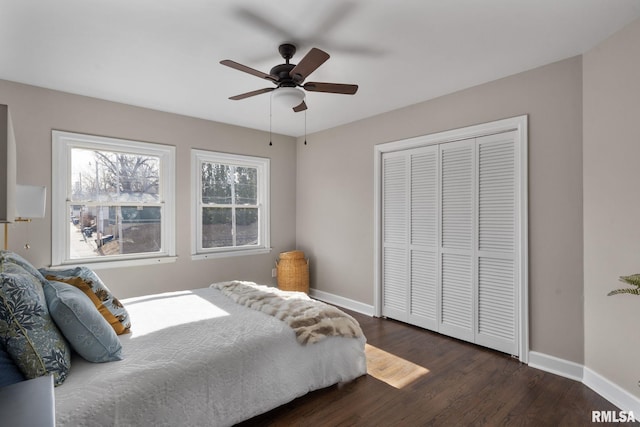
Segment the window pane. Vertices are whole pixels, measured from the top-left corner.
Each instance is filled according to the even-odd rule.
[[[235,203],[241,205],[257,205],[257,168],[240,167],[236,167],[235,180]]]
[[[236,208],[236,227],[237,231],[236,240],[236,246],[258,245],[259,241],[259,235],[258,208]]]
[[[121,208],[122,236],[121,242],[122,254],[157,252],[161,249],[161,216],[162,212],[160,207],[148,207],[124,206]]]
[[[195,218],[199,223],[196,230],[197,234],[193,255],[210,254],[214,257],[265,251],[269,249],[269,208],[268,204],[269,174],[269,159],[226,153],[218,153],[201,150],[192,150],[191,163],[199,165],[194,172],[196,180],[200,180],[194,194],[197,208]]]
[[[92,257],[108,256],[124,254],[143,254],[161,251],[161,221],[162,211],[161,207],[126,206],[113,206],[103,205],[99,206],[71,205],[70,248],[70,258],[74,259]]]
[[[233,246],[232,221],[232,208],[203,208],[202,217],[202,248],[225,247]]]
[[[232,171],[229,165],[213,163],[202,163],[202,203],[232,204],[231,193],[232,195]]]
[[[160,162],[159,157],[133,154],[72,148],[71,155],[72,201],[93,201],[108,202],[112,201],[125,202],[157,202],[159,198],[159,168]]]

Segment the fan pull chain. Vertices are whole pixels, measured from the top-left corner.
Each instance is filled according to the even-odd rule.
[[[305,134],[304,138],[304,145],[307,145],[307,139],[306,141],[307,135],[307,110],[304,111],[305,115],[304,122],[305,127],[304,134]]]
[[[272,143],[272,96],[270,96],[270,103],[269,124],[270,125],[269,132],[269,146],[270,146],[274,145]]]

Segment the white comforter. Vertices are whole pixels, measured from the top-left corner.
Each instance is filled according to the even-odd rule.
[[[131,334],[121,336],[124,360],[102,364],[92,364],[76,356],[72,361],[71,371],[65,383],[55,389],[57,426],[222,426],[231,425],[272,409],[311,391],[355,378],[366,373],[364,338],[330,337],[316,344],[302,345],[297,342],[293,330],[283,322],[269,315],[238,305],[212,287],[188,291],[168,293],[123,300],[132,320]]]

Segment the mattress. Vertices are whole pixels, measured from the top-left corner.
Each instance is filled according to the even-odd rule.
[[[72,359],[71,370],[65,383],[55,389],[57,426],[171,426],[190,425],[225,426],[234,424],[270,410],[314,390],[354,379],[366,373],[365,338],[330,337],[314,344],[302,345],[297,342],[293,330],[283,322],[269,315],[237,304],[212,287],[126,299],[122,301],[131,316],[131,334],[121,335],[124,360],[100,364],[90,363],[76,356]]]

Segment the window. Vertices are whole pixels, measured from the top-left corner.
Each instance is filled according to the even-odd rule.
[[[195,258],[204,258],[261,253],[270,252],[268,208],[269,173],[269,159],[239,155],[226,154],[192,149],[192,165],[194,200],[194,229],[192,253]]]
[[[53,265],[95,263],[106,261],[114,265],[117,260],[130,263],[169,261],[175,255],[174,230],[174,180],[175,148],[170,146],[63,132],[53,131],[52,239]]]

